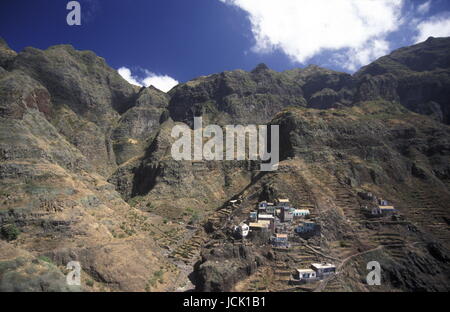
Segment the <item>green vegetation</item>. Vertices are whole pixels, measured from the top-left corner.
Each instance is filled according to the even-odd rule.
[[[138,196],[131,198],[128,202],[130,206],[134,207],[140,203],[140,202],[144,200],[145,199],[141,196]]]
[[[45,256],[41,256],[37,258],[42,261],[50,264],[54,264],[52,260],[49,258]]]
[[[1,227],[0,232],[1,236],[8,241],[12,241],[17,239],[18,238],[20,234],[20,230],[13,224],[9,224]]]
[[[200,221],[200,217],[198,213],[199,212],[194,212],[191,217],[189,221],[189,224],[193,225],[198,223]]]
[[[342,249],[343,248],[351,247],[351,244],[349,242],[345,241],[339,241],[339,245]]]
[[[164,273],[165,272],[161,269],[153,273],[153,276],[149,279],[147,284],[145,288],[146,291],[151,291],[151,289],[157,286],[157,283],[163,283],[164,281],[163,277]]]
[[[120,229],[124,232],[125,232],[126,235],[131,236],[135,234],[136,234],[135,228],[134,230],[133,227],[129,225],[125,222],[122,222],[121,226],[120,224]],[[119,238],[121,238],[120,236],[119,234]]]
[[[152,203],[148,202],[146,205],[146,209],[145,210],[146,212],[150,212],[154,211],[156,207],[154,207]]]
[[[183,211],[183,216],[185,216],[189,217],[189,219],[188,223],[191,225],[197,224],[201,219],[199,213],[192,208],[186,208],[184,212]]]

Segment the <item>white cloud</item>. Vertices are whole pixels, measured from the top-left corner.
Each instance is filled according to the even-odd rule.
[[[248,13],[256,43],[253,50],[260,53],[269,52],[275,49],[282,49],[293,61],[304,63],[314,56],[325,50],[336,51],[338,58],[344,58],[345,66],[353,71],[357,66],[364,65],[389,51],[389,45],[385,38],[402,24],[401,13],[403,5],[403,0],[279,0],[219,0],[225,3],[239,7]]]
[[[131,70],[125,67],[122,67],[118,69],[118,73],[127,81],[131,84],[139,86],[142,86],[142,84],[137,81],[139,79],[136,77],[132,76],[131,71]]]
[[[417,29],[419,34],[415,38],[416,43],[424,41],[430,36],[435,37],[445,37],[450,36],[450,17],[449,16],[445,17],[433,17],[429,19],[418,24]]]
[[[431,0],[428,0],[417,7],[417,12],[421,14],[425,14],[429,12],[431,5]]]
[[[179,82],[171,77],[167,75],[158,75],[154,73],[147,71],[146,70],[147,77],[143,79],[143,84],[148,87],[148,86],[152,85],[157,88],[163,91],[163,92],[167,92],[171,90],[174,87],[179,84]]]
[[[348,70],[355,71],[357,70],[359,66],[368,64],[374,60],[389,53],[390,51],[389,47],[389,43],[385,40],[381,39],[375,39],[362,48],[350,49],[346,54],[346,58],[347,60],[343,62],[343,67],[347,68]]]
[[[126,80],[131,84],[139,86],[145,86],[147,87],[151,85],[160,90],[164,92],[168,92],[175,86],[179,84],[179,82],[171,77],[167,75],[159,75],[154,73],[147,70],[142,70],[145,74],[145,78],[140,78],[137,76],[132,74],[130,69],[126,67],[122,67],[118,69],[118,73]]]

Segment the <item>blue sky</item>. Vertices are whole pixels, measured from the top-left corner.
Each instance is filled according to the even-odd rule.
[[[161,89],[167,89],[177,82],[184,82],[199,76],[235,69],[252,70],[258,63],[265,63],[271,68],[279,71],[314,64],[350,73],[397,48],[418,42],[429,36],[450,36],[450,0],[313,0],[106,0],[80,0],[82,26],[68,26],[66,22],[68,0],[2,0],[0,6],[0,34],[14,50],[19,51],[28,45],[43,49],[52,45],[71,43],[75,48],[92,50],[106,59],[109,65],[116,69],[131,82],[148,85],[153,84]]]

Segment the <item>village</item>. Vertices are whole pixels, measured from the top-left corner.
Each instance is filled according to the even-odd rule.
[[[298,209],[292,206],[290,200],[286,198],[277,198],[274,203],[263,201],[258,203],[256,209],[248,214],[247,219],[234,226],[233,236],[238,239],[247,240],[264,240],[277,250],[290,249],[291,245],[291,241],[306,240],[321,236],[321,220],[314,217],[309,209]],[[309,267],[299,267],[290,275],[289,284],[296,285],[320,281],[337,273],[337,263],[321,262],[319,263],[311,263]],[[387,200],[379,199],[371,193],[365,193],[365,199],[371,204],[361,207],[361,212],[367,219],[380,218],[388,218],[397,215],[397,211]],[[238,200],[231,200],[230,205],[236,205]]]
[[[299,192],[291,199],[280,191],[277,196],[255,197],[260,193],[250,191],[236,196],[226,202],[222,207],[211,214],[201,228],[193,227],[193,237],[169,250],[169,257],[175,260],[182,267],[191,265],[197,261],[202,249],[206,248],[205,254],[210,254],[215,247],[219,252],[228,244],[249,248],[250,252],[262,254],[267,261],[246,277],[239,280],[233,289],[237,291],[304,291],[341,290],[341,277],[344,267],[350,260],[359,255],[378,250],[384,247],[390,252],[401,254],[403,250],[398,248],[400,242],[390,235],[385,238],[383,232],[375,233],[375,242],[368,241],[361,249],[352,245],[352,241],[345,237],[334,241],[326,241],[327,229],[333,222],[309,196],[308,190],[299,188]],[[391,201],[367,191],[361,191],[353,194],[351,202],[344,197],[345,201],[338,201],[339,205],[348,205],[343,218],[348,221],[348,225],[360,231],[359,225],[364,224],[371,227],[382,225],[388,227],[404,223],[404,216],[398,212]],[[363,228],[369,236],[371,229]],[[229,258],[223,261],[240,261]],[[356,215],[358,222],[353,221]]]

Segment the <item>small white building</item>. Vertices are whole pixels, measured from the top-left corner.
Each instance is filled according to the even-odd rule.
[[[306,217],[310,215],[310,211],[307,209],[294,209],[293,212],[293,216],[296,217]]]
[[[259,214],[258,216],[258,220],[274,220],[274,216],[269,214]]]
[[[239,235],[243,238],[247,237],[249,233],[250,227],[245,223],[241,223],[236,229]]]
[[[378,207],[373,207],[371,211],[371,215],[376,216],[384,216],[393,214],[397,211],[396,210],[393,206],[376,206]]]
[[[316,272],[314,270],[310,269],[297,269],[297,279],[301,281],[307,281],[316,280],[317,278]]]
[[[316,276],[320,278],[328,276],[336,273],[336,266],[332,264],[326,263],[313,263],[310,268],[316,272]]]

